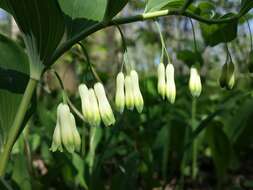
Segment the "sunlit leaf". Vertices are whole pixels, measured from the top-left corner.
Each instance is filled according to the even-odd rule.
[[[151,12],[160,10],[165,9],[173,9],[182,7],[184,3],[184,0],[148,0],[148,1],[145,8],[145,12]]]
[[[129,1],[125,0],[119,0],[115,1],[111,0],[75,0],[71,1],[67,0],[58,0],[59,3],[61,8],[65,15],[67,26],[68,38],[70,38],[79,33],[80,31],[90,27],[95,24],[105,19],[108,20],[115,16],[126,4]]]

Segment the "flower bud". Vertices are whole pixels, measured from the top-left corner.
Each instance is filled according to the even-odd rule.
[[[141,113],[143,109],[144,103],[144,102],[140,89],[139,84],[138,73],[134,70],[133,69],[130,73],[131,78],[132,82],[132,87],[134,100],[134,104],[138,112]]]
[[[124,111],[125,101],[124,83],[124,75],[121,71],[117,76],[116,81],[116,88],[115,103],[117,111],[119,111],[121,113]]]
[[[62,145],[61,142],[61,135],[59,123],[59,118],[57,118],[57,122],[53,135],[53,139],[52,144],[50,149],[53,153],[54,152],[58,150],[61,152],[63,151]]]
[[[73,153],[75,149],[75,142],[73,132],[73,128],[75,128],[75,126],[73,126],[73,122],[71,118],[70,111],[68,105],[64,104],[60,104],[57,111],[59,112],[59,119],[61,135],[61,139],[64,146],[67,150],[68,152]]]
[[[125,100],[126,106],[129,110],[133,110],[134,106],[134,98],[133,89],[132,80],[130,76],[126,76],[125,81]]]
[[[228,89],[229,90],[231,90],[233,87],[235,83],[234,65],[232,62],[227,63],[227,62],[223,65],[221,75],[219,80],[220,84],[220,85],[223,89],[224,87]]]
[[[201,79],[198,73],[198,71],[195,67],[191,67],[190,72],[189,88],[191,93],[193,97],[199,97],[201,93],[202,90]]]
[[[168,64],[166,67],[166,94],[167,98],[172,105],[175,101],[176,95],[176,87],[174,79],[174,66],[172,64]]]
[[[93,89],[89,89],[89,100],[90,106],[89,111],[91,116],[88,121],[91,126],[98,127],[100,124],[101,120],[100,116],[98,103],[97,100],[95,93]]]
[[[166,93],[166,88],[165,73],[165,67],[163,63],[160,63],[158,66],[157,72],[158,76],[158,92],[162,97],[164,100]]]
[[[78,131],[76,127],[76,124],[75,119],[72,113],[70,113],[70,116],[72,124],[71,126],[74,128],[72,130],[74,138],[75,150],[80,151],[81,145],[81,139]]]
[[[100,83],[96,83],[94,86],[95,93],[97,98],[99,107],[100,115],[105,126],[109,126],[115,124],[115,120],[113,112],[106,96],[106,94],[103,85]]]
[[[85,84],[81,84],[80,86],[79,84],[79,93],[81,98],[82,110],[83,115],[85,120],[88,121],[89,121],[92,116],[92,113],[90,111],[90,107],[91,107],[89,99],[89,91],[86,85]]]

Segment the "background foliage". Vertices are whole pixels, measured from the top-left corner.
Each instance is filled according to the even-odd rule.
[[[194,44],[190,22],[188,18],[171,16],[159,19],[169,53],[176,68],[177,99],[175,105],[162,101],[157,92],[156,68],[159,61],[161,51],[158,31],[152,21],[126,25],[122,27],[127,43],[131,62],[139,73],[141,80],[141,88],[145,103],[143,114],[125,111],[123,115],[116,114],[117,122],[115,126],[110,128],[91,128],[76,117],[79,131],[82,137],[82,149],[80,153],[71,155],[67,153],[53,153],[49,151],[56,119],[56,106],[62,101],[59,83],[51,71],[45,73],[36,93],[37,103],[34,113],[14,146],[8,166],[6,179],[1,179],[0,189],[134,189],[161,189],[165,188],[202,189],[253,189],[252,171],[252,140],[253,130],[251,125],[253,116],[252,83],[252,76],[248,71],[248,66],[250,47],[250,37],[245,19],[236,20],[232,23],[220,25],[210,25],[194,22],[197,40],[198,52],[194,52]],[[21,96],[24,89],[16,89],[26,85],[28,69],[20,68],[28,59],[24,54],[24,43],[21,38],[17,38],[18,46],[1,34],[0,41],[0,48],[6,51],[0,51],[0,69],[1,78],[10,79],[21,77],[17,86],[0,81],[0,148],[5,138],[3,127],[8,125],[3,116],[15,117],[5,107],[15,110],[18,103],[16,98],[12,103],[12,96]],[[122,54],[120,34],[115,27],[111,27],[94,34],[82,41],[86,46],[92,63],[106,87],[109,98],[113,103],[115,88],[115,78],[121,66]],[[64,18],[66,27],[68,34],[63,43],[67,43],[69,39],[77,37],[82,28],[89,26],[94,26],[101,21],[106,21],[114,16],[125,5],[126,1],[112,6],[101,0],[96,1],[100,6],[94,7],[93,3],[88,6],[87,11],[83,11],[82,6],[88,0],[75,0],[76,4],[68,5],[69,1],[59,0],[60,7],[65,13]],[[80,47],[76,45],[55,64],[54,68],[60,74],[71,101],[80,109],[80,98],[77,92],[78,84],[84,82],[92,86],[96,80],[91,73],[89,65]],[[234,16],[223,13],[234,12],[245,13],[253,6],[251,1],[232,1],[215,0],[199,2],[189,7],[190,11],[206,18],[216,18]],[[148,12],[167,8],[172,9],[182,6],[184,2],[179,0],[175,1],[162,0],[156,1],[151,0],[146,4],[142,1],[131,1],[120,14],[121,16],[132,15],[143,11]],[[227,91],[219,87],[218,82],[222,65],[225,63],[226,53],[223,42],[229,42],[229,48],[236,66],[236,85],[233,90]],[[196,104],[196,117],[192,117],[194,104],[188,89],[189,66],[197,62],[201,63],[201,73],[203,84],[203,92]],[[197,178],[192,177],[192,142],[197,142],[198,146],[197,169]],[[251,27],[252,12],[244,16],[249,19]],[[6,68],[7,59],[11,63]],[[41,48],[45,40],[41,39]],[[48,63],[51,57],[46,55]],[[11,50],[6,50],[6,43]],[[15,65],[17,59],[21,64]],[[88,15],[93,8],[97,9]],[[49,51],[53,51],[54,43]],[[63,34],[58,30],[59,37]],[[15,51],[15,57],[10,53]],[[8,95],[11,91],[15,95]],[[16,88],[7,89],[11,86]],[[4,30],[9,27],[5,25]]]

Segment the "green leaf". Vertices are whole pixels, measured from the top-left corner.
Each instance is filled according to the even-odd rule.
[[[203,2],[199,2],[197,6],[198,7],[192,7],[194,6],[190,7],[193,9],[190,11],[195,12],[193,13],[199,15],[203,17],[210,18],[214,16],[215,14],[215,4],[211,2],[201,1]]]
[[[42,64],[48,64],[48,61],[60,42],[64,33],[64,21],[62,13],[58,6],[57,1],[53,0],[18,0],[20,1],[12,0],[1,0],[0,6],[11,14],[12,14],[24,36],[24,41],[25,41],[31,64],[38,64],[39,61]]]
[[[241,8],[239,14],[242,15],[246,14],[249,10],[253,8],[253,1],[251,0],[242,0],[241,3]]]
[[[209,145],[211,150],[212,156],[216,170],[218,179],[222,181],[223,178],[230,163],[231,159],[232,148],[230,142],[228,138],[224,132],[222,128],[222,124],[218,122],[213,122],[210,127],[207,128],[207,137]]]
[[[187,65],[188,65],[189,68],[193,65],[197,63],[200,63],[198,64],[202,65],[204,61],[203,62],[202,54],[199,52],[194,52],[190,50],[182,50],[177,53],[177,58],[181,60]]]
[[[229,42],[236,38],[237,34],[237,30],[238,20],[235,20],[230,23],[222,24],[214,24],[210,25],[202,23],[200,25],[202,35],[204,39],[206,45],[213,46],[214,46],[220,43]],[[220,17],[218,16],[216,16],[217,20],[219,18],[228,18],[234,16],[234,14],[230,13]]]
[[[184,3],[184,0],[148,0],[148,1],[145,8],[145,13],[149,12],[158,11],[164,9],[174,9],[182,7]]]
[[[67,37],[70,38],[81,31],[82,29],[87,28],[97,23],[98,22],[103,20],[106,9],[107,3],[106,5],[106,0],[92,0],[94,1],[88,0],[75,0],[71,1],[67,0],[58,0],[59,3],[61,8],[65,15],[66,19],[67,33]]]
[[[252,99],[247,100],[241,104],[239,109],[237,110],[235,114],[236,116],[231,117],[231,118],[226,126],[225,130],[231,142],[234,144],[246,129],[246,127],[250,126],[252,125],[247,125],[249,122],[253,113],[253,109],[252,111],[253,102]]]
[[[104,15],[105,20],[108,20],[112,18],[120,12],[125,6],[128,2],[128,0],[120,0],[114,1],[116,0],[108,0],[107,2],[107,6],[105,16]]]
[[[0,125],[0,145],[6,142],[6,137],[14,119],[20,102],[28,80],[29,66],[27,57],[23,50],[16,44],[13,41],[2,35],[0,35],[0,82]]]
[[[121,11],[126,4],[127,4],[128,0],[116,0],[118,1],[112,0],[71,0],[73,1],[65,0],[58,0],[59,3],[61,8],[65,15],[67,26],[67,37],[70,38],[74,36],[86,28],[88,28],[99,22],[103,21],[104,20],[109,20],[114,17],[117,13]]]

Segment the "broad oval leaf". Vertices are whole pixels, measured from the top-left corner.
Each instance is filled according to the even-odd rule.
[[[1,0],[0,6],[11,14],[14,18],[19,28],[24,35],[24,39],[28,52],[31,64],[36,64],[33,62],[41,62],[41,64],[47,64],[50,57],[60,42],[64,33],[65,28],[63,16],[61,11],[56,0],[8,0]]]
[[[206,45],[213,46],[217,45],[217,44],[225,42],[229,42],[236,38],[237,34],[237,32],[238,20],[236,19],[232,21],[233,22],[222,24],[212,24],[210,25],[202,23],[200,25],[202,35],[204,39]],[[234,14],[230,13],[220,17],[217,16],[217,18],[228,18],[234,16]]]
[[[8,132],[11,126],[14,119],[23,94],[29,78],[28,74],[29,70],[28,58],[24,52],[16,43],[4,36],[0,34],[0,152],[1,150],[1,146],[5,143]]]
[[[97,23],[102,21],[106,21],[111,19],[119,12],[123,9],[126,4],[127,4],[128,0],[116,0],[118,1],[112,0],[71,0],[73,1],[67,0],[58,0],[59,3],[62,10],[65,15],[66,24],[67,28],[67,37],[70,38],[77,34],[86,28],[88,28]]]

